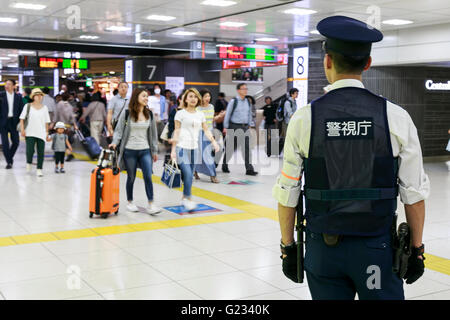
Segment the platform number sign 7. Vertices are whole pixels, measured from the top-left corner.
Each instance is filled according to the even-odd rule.
[[[157,68],[157,66],[155,65],[147,65],[148,66],[146,66],[148,70],[149,68],[149,75],[148,80],[151,80],[152,79]]]

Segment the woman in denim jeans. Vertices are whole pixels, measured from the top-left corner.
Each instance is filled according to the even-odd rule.
[[[175,120],[175,128],[172,147],[171,158],[173,161],[177,160],[181,171],[184,183],[182,205],[189,211],[193,211],[197,206],[196,202],[191,201],[191,191],[195,164],[202,160],[196,158],[200,131],[203,129],[204,134],[211,142],[217,153],[220,149],[207,125],[204,113],[195,109],[200,106],[202,99],[196,88],[186,89],[182,99],[182,109],[176,113]]]
[[[150,214],[160,213],[161,209],[153,204],[152,164],[157,160],[158,139],[157,134],[156,123],[152,113],[147,107],[148,99],[148,94],[144,89],[136,88],[133,92],[129,104],[129,112],[123,112],[120,116],[113,137],[113,143],[109,146],[115,149],[120,142],[120,149],[118,162],[120,168],[125,168],[127,172],[127,179],[126,188],[128,204],[127,210],[133,212],[139,211],[137,207],[133,202],[133,189],[138,163],[142,170],[145,184],[145,188],[148,201],[146,212]]]

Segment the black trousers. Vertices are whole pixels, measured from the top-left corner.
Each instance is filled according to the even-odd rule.
[[[8,118],[5,126],[0,129],[1,138],[2,142],[2,147],[6,162],[9,164],[13,164],[13,158],[18,148],[19,144],[19,134],[15,125],[14,117]],[[11,144],[9,140],[8,133],[10,134]]]
[[[246,170],[254,170],[251,162],[250,137],[249,132],[247,133],[249,126],[245,124],[236,124],[230,122],[228,130],[227,129],[227,134],[225,138],[224,145],[225,152],[224,153],[223,164],[227,165],[239,143],[241,149],[242,157],[244,158]],[[242,129],[244,136],[238,136],[239,132],[235,132],[239,129]],[[232,129],[234,130],[233,135],[228,131]],[[232,150],[230,144],[234,145]]]

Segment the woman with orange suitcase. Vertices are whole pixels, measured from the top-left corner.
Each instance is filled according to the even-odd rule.
[[[133,212],[140,211],[133,202],[133,189],[138,163],[142,170],[145,184],[145,188],[148,200],[148,204],[145,211],[150,214],[157,214],[162,210],[153,204],[152,164],[157,160],[158,140],[156,123],[152,113],[147,107],[148,101],[148,94],[144,89],[136,88],[133,92],[130,100],[128,110],[120,115],[113,137],[113,141],[110,147],[115,149],[120,143],[118,160],[120,169],[125,168],[128,176],[126,186],[127,197],[128,201],[127,210]]]

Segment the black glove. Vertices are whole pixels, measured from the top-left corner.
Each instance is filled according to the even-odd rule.
[[[293,245],[282,248],[282,253],[286,255],[286,257],[280,256],[282,260],[282,269],[285,276],[291,280],[296,283],[298,283],[297,270],[297,247],[295,243]]]
[[[408,284],[412,284],[422,276],[424,272],[424,262],[425,258],[423,255],[423,246],[419,248],[412,248],[412,252],[411,255],[408,260],[408,264],[407,271],[404,277],[402,278],[406,279],[406,283]],[[421,260],[418,256],[422,256]]]

